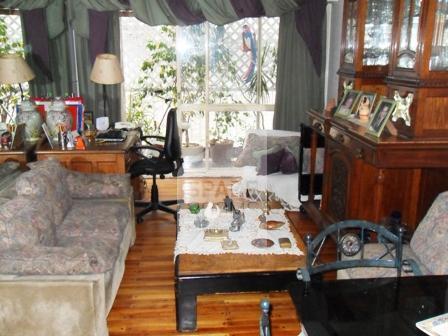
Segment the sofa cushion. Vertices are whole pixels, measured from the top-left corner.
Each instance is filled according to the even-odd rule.
[[[110,237],[114,239],[120,239],[125,228],[128,224],[130,215],[128,206],[123,202],[111,202],[99,200],[91,201],[80,201],[73,202],[73,206],[61,225],[57,228],[56,237],[58,245],[62,239],[68,237],[77,237],[88,240],[90,239],[95,240]]]
[[[15,246],[38,245],[54,245],[55,238],[55,234],[53,218],[48,212],[45,203],[33,198],[19,196],[0,206],[0,245],[3,249]]]
[[[5,176],[7,176],[13,172],[19,170],[20,166],[21,165],[17,162],[14,162],[10,161],[8,162],[4,162],[0,164],[0,178],[2,178]]]
[[[89,174],[71,171],[67,173],[66,181],[72,198],[86,199],[87,198],[109,198],[113,197],[118,198],[123,198],[128,196],[131,192],[130,179],[130,174],[97,174],[95,173]]]
[[[276,130],[260,130],[249,132],[245,139],[242,151],[233,164],[239,167],[249,165],[257,166],[257,158],[252,154],[256,151],[269,149],[277,145],[284,148],[288,146],[291,148],[298,148],[300,141],[300,133],[296,132]]]
[[[90,202],[84,201],[76,201],[67,215],[62,225],[57,228],[56,237],[57,245],[63,247],[72,247],[76,246],[83,249],[99,259],[102,271],[110,270],[114,267],[114,263],[119,253],[120,242],[122,241],[125,228],[129,223],[130,214],[128,206],[123,202],[94,201]]]
[[[279,167],[280,172],[284,174],[293,174],[298,172],[298,167],[296,159],[294,155],[290,150],[288,146],[284,151]]]
[[[65,180],[67,174],[64,168],[55,160],[46,160],[28,164],[31,168],[31,170],[22,174],[17,180],[16,185],[16,190],[18,195],[24,195],[41,199],[41,201],[45,202],[49,211],[53,214],[54,224],[59,225],[70,208],[72,204],[72,199]]]
[[[259,159],[257,165],[257,174],[260,175],[269,175],[279,171],[280,164],[284,153],[284,150],[285,149],[281,148],[275,152],[270,153],[265,155],[262,155]]]
[[[448,250],[447,246],[448,236],[448,191],[438,195],[425,216],[419,224],[412,237],[410,245],[412,249],[422,262],[429,270],[431,274],[440,275],[444,275],[448,274]]]

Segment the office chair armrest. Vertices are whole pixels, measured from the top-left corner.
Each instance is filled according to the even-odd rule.
[[[158,152],[160,156],[163,155],[164,151],[163,147],[162,147],[155,145],[145,145],[141,146],[134,146],[130,148],[130,150],[140,157],[143,158],[148,158],[148,157],[139,151],[143,150],[153,150]]]
[[[151,144],[152,143],[146,140],[148,139],[155,139],[161,141],[165,141],[166,138],[163,136],[152,135],[149,135],[145,136],[141,136],[140,138],[141,140]]]

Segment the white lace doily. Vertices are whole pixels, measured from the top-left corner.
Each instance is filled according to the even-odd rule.
[[[197,228],[194,224],[194,220],[198,215],[192,214],[186,208],[179,211],[178,223],[179,227],[174,253],[174,258],[179,254],[216,254],[231,253],[254,254],[282,254],[303,255],[303,253],[297,246],[297,242],[290,230],[289,223],[284,214],[284,210],[280,209],[273,210],[267,219],[273,220],[284,221],[286,224],[276,230],[267,230],[259,228],[260,222],[257,217],[262,213],[260,209],[244,209],[245,218],[245,222],[242,226],[240,231],[236,232],[229,231],[229,238],[237,241],[239,248],[236,250],[224,250],[221,246],[221,242],[212,242],[204,240],[204,233],[205,229],[229,229],[232,219],[232,213],[228,212],[222,212],[218,218],[210,223],[208,227],[204,228]],[[274,245],[268,248],[258,248],[252,245],[251,241],[258,238],[266,238],[273,241]],[[291,248],[280,248],[278,239],[283,237],[288,238],[291,242]]]

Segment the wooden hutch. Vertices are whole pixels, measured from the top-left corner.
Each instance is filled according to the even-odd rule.
[[[353,79],[355,90],[375,92],[393,98],[396,89],[402,97],[412,92],[415,96],[410,109],[410,121],[407,125],[402,118],[395,121],[398,135],[391,135],[385,130],[379,138],[366,134],[366,127],[321,111],[309,111],[311,124],[316,133],[322,134],[326,141],[323,190],[321,209],[316,208],[312,201],[303,206],[321,226],[343,219],[363,219],[379,222],[394,210],[401,211],[403,222],[414,230],[439,192],[448,190],[448,6],[444,1],[430,0],[345,0],[340,75],[341,80]],[[391,30],[389,45],[384,47]],[[383,65],[385,59],[389,64]]]

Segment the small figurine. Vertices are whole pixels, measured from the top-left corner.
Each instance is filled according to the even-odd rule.
[[[233,215],[233,219],[231,223],[231,225],[229,229],[230,231],[235,232],[240,231],[241,229],[242,224],[245,222],[245,215],[239,210],[234,210]]]
[[[67,144],[66,142],[67,149],[73,149],[75,147],[74,138],[73,134],[71,132],[67,132],[66,138]]]
[[[75,148],[78,150],[85,150],[86,148],[84,141],[85,140],[81,137],[83,136],[78,136],[77,138],[76,136],[75,143]]]
[[[224,210],[227,211],[234,211],[235,209],[232,199],[228,196],[225,196],[224,203]]]
[[[209,225],[209,221],[202,215],[198,215],[195,219],[194,221],[194,225],[199,228],[204,228],[208,226]]]
[[[397,103],[396,108],[393,113],[392,116],[392,121],[396,121],[401,118],[404,120],[406,126],[411,126],[411,119],[409,111],[409,109],[412,103],[414,95],[413,93],[409,93],[405,98],[402,98],[397,90],[394,93],[394,99]]]
[[[194,214],[198,214],[200,211],[200,207],[198,203],[192,203],[191,205],[190,203],[189,209],[190,213]]]
[[[211,221],[219,217],[220,213],[220,209],[216,204],[214,211],[213,208],[213,203],[211,202],[209,202],[205,210],[204,209],[204,214],[205,218]]]
[[[1,134],[1,148],[6,150],[10,149],[11,142],[12,137],[10,132],[8,131]]]
[[[370,99],[366,96],[364,96],[362,101],[359,105],[358,111],[359,119],[363,121],[367,121],[369,120],[370,110]]]

